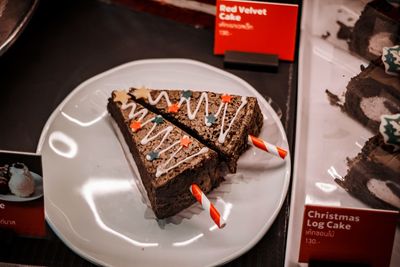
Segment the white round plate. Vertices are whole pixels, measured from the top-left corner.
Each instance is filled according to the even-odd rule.
[[[31,201],[39,198],[44,195],[43,194],[43,184],[42,177],[34,172],[30,172],[34,181],[35,186],[35,190],[33,194],[31,196],[27,197],[21,197],[11,194],[12,193],[6,194],[0,194],[0,200],[14,202],[22,202]]]
[[[247,251],[261,239],[277,216],[287,191],[290,177],[290,155],[284,161],[251,147],[239,160],[237,174],[227,176],[226,181],[209,196],[228,223],[224,229],[218,229],[205,211],[201,211],[197,203],[188,209],[196,211],[187,217],[183,211],[181,219],[158,222],[151,217],[134,180],[134,174],[129,166],[117,137],[112,128],[106,109],[107,99],[113,90],[144,86],[151,88],[173,88],[197,90],[206,90],[257,97],[265,118],[261,138],[288,149],[286,135],[278,117],[271,107],[255,89],[238,77],[203,63],[185,59],[152,59],[131,62],[97,75],[78,86],[59,106],[50,117],[41,135],[37,152],[42,154],[45,195],[45,208],[47,221],[67,246],[83,257],[98,264],[110,266],[213,266],[229,261]]]

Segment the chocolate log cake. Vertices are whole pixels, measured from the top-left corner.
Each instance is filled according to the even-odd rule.
[[[337,179],[336,182],[349,192],[349,193],[368,205],[374,208],[385,209],[395,209],[400,210],[400,150],[397,148],[400,143],[400,114],[396,115],[386,116],[386,121],[384,127],[381,127],[385,133],[390,135],[393,143],[397,142],[397,147],[388,143],[386,139],[380,134],[375,135],[367,141],[362,150],[355,158],[349,161],[349,169],[347,175],[342,179]]]
[[[375,0],[368,3],[362,12],[353,29],[349,43],[349,47],[350,51],[354,52],[363,57],[369,60],[375,60],[381,56],[383,47],[389,47],[400,43],[400,7],[395,4],[394,0],[392,5],[389,0]]]
[[[400,81],[399,77],[386,74],[383,64],[380,60],[369,64],[369,66],[356,76],[352,78],[347,86],[347,90],[345,94],[344,110],[351,116],[376,133],[378,130],[380,120],[380,116],[384,114],[394,114],[400,112]]]
[[[342,99],[326,90],[331,104],[340,106],[343,111],[356,120],[368,128],[374,133],[378,132],[381,115],[388,114],[395,114],[400,112],[400,78],[396,72],[399,70],[399,63],[392,60],[389,65],[387,60],[378,59],[372,62],[356,76],[351,79],[346,88],[344,96],[344,103],[340,100]],[[385,54],[392,53],[394,59],[399,57],[400,45],[394,47],[385,49]]]
[[[223,174],[224,164],[220,162],[217,153],[204,145],[189,134],[169,122],[159,115],[155,114],[134,101],[125,91],[114,91],[109,99],[107,108],[122,134],[128,147],[134,158],[153,210],[156,216],[161,219],[171,216],[194,203],[196,199],[190,194],[189,186],[193,183],[198,184],[205,194],[209,192],[223,180]]]
[[[183,90],[154,90],[143,88],[138,89],[132,88],[129,93],[133,96],[135,100],[154,112],[163,116],[195,137],[204,144],[218,152],[223,160],[228,163],[229,168],[231,172],[235,172],[238,158],[245,151],[248,146],[247,141],[249,134],[257,136],[260,132],[263,122],[263,116],[261,112],[256,98],[207,92]]]

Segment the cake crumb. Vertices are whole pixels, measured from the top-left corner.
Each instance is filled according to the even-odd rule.
[[[337,33],[337,38],[343,40],[350,40],[352,36],[353,27],[348,26],[344,24],[344,23],[340,21],[336,21],[336,22],[339,26],[340,27],[338,32]]]
[[[325,40],[331,35],[329,31],[325,31],[327,32],[323,34],[322,33],[321,38]]]
[[[327,95],[329,101],[331,105],[341,107],[339,108],[343,108],[343,105],[339,103],[341,103],[341,102],[340,98],[336,95],[331,92],[327,89],[325,91]]]

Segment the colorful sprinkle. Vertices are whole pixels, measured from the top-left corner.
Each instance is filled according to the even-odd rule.
[[[178,103],[176,103],[172,104],[172,105],[168,107],[168,112],[171,113],[177,113],[179,109]]]
[[[159,152],[155,151],[151,151],[147,156],[146,158],[151,161],[159,158]]]
[[[147,99],[150,93],[150,90],[143,86],[144,87],[138,88],[140,89],[135,89],[133,93],[131,94],[137,99],[142,99],[140,98]]]
[[[186,147],[188,147],[191,142],[192,144],[192,141],[187,137],[189,136],[184,136],[184,137],[180,139],[180,142],[181,146]]]
[[[207,123],[212,124],[214,124],[216,122],[216,118],[214,114],[209,114],[211,115],[206,116]]]
[[[182,93],[182,97],[188,99],[192,96],[192,91],[188,90],[184,90]]]
[[[152,119],[152,122],[158,124],[158,125],[163,123],[164,119],[163,121],[163,118],[159,115],[157,116]]]
[[[232,98],[232,96],[225,94],[221,96],[222,102],[226,103],[230,103],[230,102]]]
[[[138,130],[142,128],[141,122],[139,121],[132,121],[130,125],[130,127],[133,132],[137,132]]]
[[[113,101],[116,102],[121,102],[121,104],[126,104],[130,98],[130,97],[127,93],[126,91],[122,90],[117,90],[112,93],[114,94]]]

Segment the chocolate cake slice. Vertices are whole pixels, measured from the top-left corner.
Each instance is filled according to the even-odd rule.
[[[375,60],[381,56],[383,47],[389,47],[400,43],[400,8],[398,5],[389,3],[391,1],[385,0],[375,0],[368,3],[362,12],[353,29],[349,43],[349,47],[350,51],[354,52],[363,57],[369,60]]]
[[[218,152],[220,156],[228,165],[231,172],[235,172],[238,158],[245,151],[248,146],[247,141],[249,134],[257,136],[260,132],[263,122],[263,118],[256,97],[249,97],[208,92],[184,90],[154,90],[143,88],[131,88],[130,93],[135,99],[135,100],[154,112],[163,116],[174,124],[183,129],[207,146]]]
[[[349,169],[347,175],[342,179],[336,179],[336,182],[352,195],[371,207],[381,209],[400,210],[400,151],[396,151],[391,147],[385,144],[381,135],[378,134],[368,140],[358,155],[354,159],[349,161]]]
[[[368,128],[374,133],[378,132],[381,114],[395,114],[400,112],[400,80],[399,76],[390,75],[385,72],[385,69],[381,60],[372,62],[356,76],[351,79],[346,88],[344,104],[339,103],[339,98],[327,91],[332,104],[341,106],[342,110]]]
[[[114,91],[108,102],[107,109],[116,123],[135,161],[155,215],[160,219],[171,216],[194,203],[196,199],[190,194],[189,186],[193,183],[198,184],[205,193],[210,192],[214,187],[218,186],[223,179],[224,164],[220,162],[217,153],[200,142],[189,134],[169,122],[159,115],[155,114],[134,101],[125,91]]]

